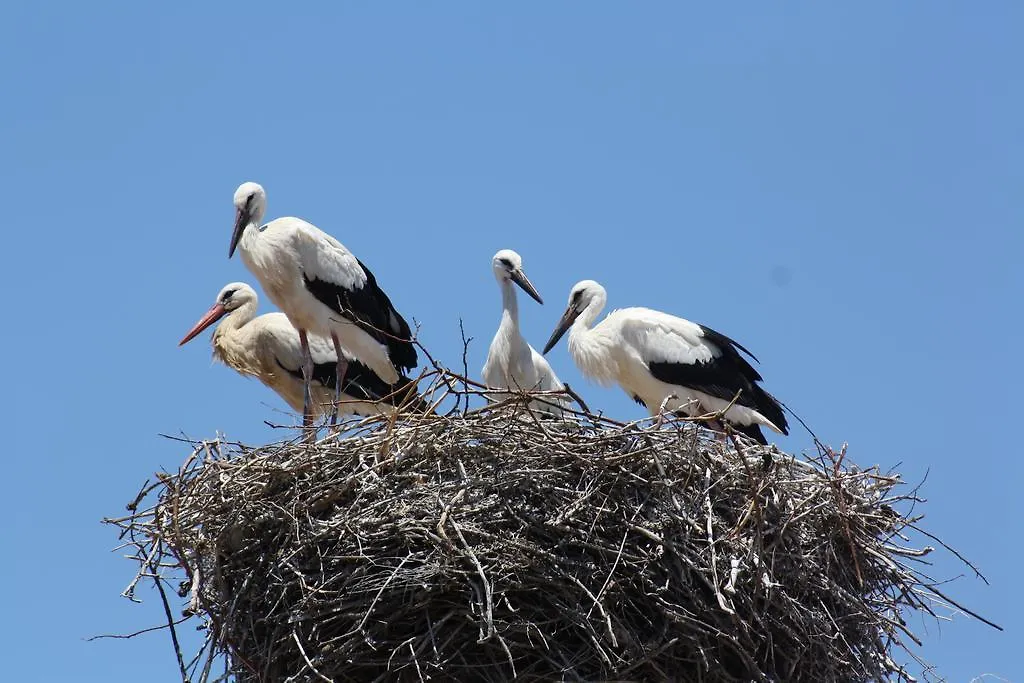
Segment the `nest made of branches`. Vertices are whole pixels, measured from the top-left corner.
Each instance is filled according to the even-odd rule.
[[[141,569],[126,594],[142,580],[154,582],[162,597],[183,681],[547,680],[820,681],[912,680],[901,664],[917,643],[904,617],[950,604],[917,564],[932,548],[910,549],[905,535],[919,519],[907,516],[916,498],[894,475],[854,467],[827,449],[807,461],[743,440],[722,441],[697,425],[675,420],[624,424],[586,414],[574,420],[537,420],[516,396],[479,410],[361,420],[316,443],[284,442],[257,448],[217,441],[198,443],[181,468],[145,488],[118,524]],[[194,657],[182,652],[175,630],[181,612],[207,630],[207,641]],[[216,659],[223,654],[227,673],[214,674]]]

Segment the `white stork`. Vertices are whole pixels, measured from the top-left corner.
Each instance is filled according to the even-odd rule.
[[[521,256],[512,250],[499,250],[492,259],[492,269],[501,291],[503,310],[500,324],[490,346],[487,358],[482,370],[482,377],[486,386],[497,389],[557,391],[565,388],[554,372],[545,358],[527,343],[520,332],[517,299],[513,284],[517,285],[539,303],[543,304],[542,299],[523,271]],[[531,401],[531,409],[558,417],[562,416],[562,409],[552,403],[563,404],[552,398],[545,398],[545,401]]]
[[[255,377],[278,394],[296,411],[304,410],[303,354],[298,333],[284,314],[277,312],[256,316],[258,301],[257,293],[247,283],[235,282],[227,285],[218,293],[215,303],[189,331],[178,345],[183,345],[221,319],[212,337],[214,357],[243,375]],[[424,404],[416,395],[414,382],[403,377],[396,385],[389,386],[371,370],[352,358],[347,358],[348,367],[339,410],[344,414],[353,414],[365,416],[393,412],[393,406],[409,403],[410,407],[422,408]],[[318,415],[326,414],[336,397],[336,353],[330,341],[318,336],[309,336],[309,345],[314,364],[311,392],[313,396],[312,410]]]
[[[691,417],[723,410],[738,396],[736,402],[722,415],[735,429],[761,443],[766,443],[759,426],[765,426],[779,433],[788,434],[788,426],[780,404],[756,383],[763,379],[739,351],[756,358],[737,342],[707,327],[662,312],[644,308],[613,309],[599,324],[593,325],[608,300],[605,289],[595,281],[584,280],[572,287],[567,308],[544,349],[545,355],[569,329],[569,351],[582,373],[590,379],[606,386],[616,382],[635,400],[655,415],[662,409],[681,412]]]
[[[417,359],[409,325],[396,310],[368,268],[337,240],[304,220],[292,217],[279,218],[261,226],[266,207],[266,193],[259,184],[248,182],[241,185],[234,194],[236,219],[229,250],[229,259],[237,247],[246,266],[257,278],[268,297],[283,312],[298,331],[304,357],[302,368],[305,385],[304,425],[312,422],[309,388],[315,365],[310,353],[307,335],[312,333],[331,338],[337,354],[336,387],[340,392],[348,364],[346,350],[389,384],[397,383],[404,371],[416,367]]]

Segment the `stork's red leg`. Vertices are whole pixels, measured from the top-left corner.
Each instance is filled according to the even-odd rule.
[[[331,422],[332,426],[336,424],[339,410],[338,404],[340,400],[344,380],[348,363],[342,351],[342,348],[336,334],[332,333],[332,338],[337,356],[336,379],[335,401],[332,413]]]
[[[313,410],[311,392],[311,384],[313,368],[313,362],[311,354],[306,330],[300,329],[299,334],[302,353],[303,357],[302,370],[304,385],[303,426],[307,428],[311,427],[313,423]]]

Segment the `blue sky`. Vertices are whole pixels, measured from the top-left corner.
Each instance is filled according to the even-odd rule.
[[[178,675],[164,636],[86,643],[85,636],[143,628],[163,618],[152,593],[140,608],[118,597],[134,567],[110,551],[117,539],[98,520],[119,513],[153,470],[177,467],[187,452],[158,433],[216,434],[255,443],[278,437],[262,421],[285,421],[284,404],[259,384],[210,363],[207,335],[180,349],[175,345],[227,281],[252,279],[238,260],[227,261],[234,188],[249,179],[268,188],[268,216],[299,215],[337,236],[366,262],[438,359],[459,363],[459,318],[473,337],[470,364],[477,373],[499,318],[499,295],[488,264],[497,248],[515,248],[548,305],[521,304],[526,335],[537,346],[548,337],[574,281],[592,277],[607,286],[611,306],[646,305],[705,323],[738,339],[760,357],[767,387],[794,408],[830,444],[848,443],[853,461],[898,468],[910,483],[925,477],[926,526],[980,565],[993,586],[967,577],[949,587],[955,598],[1008,628],[1003,635],[961,616],[950,623],[918,622],[926,658],[953,682],[989,673],[1022,680],[1018,650],[1024,605],[1019,580],[1022,464],[1014,446],[1021,413],[1019,347],[1024,169],[1021,6],[1010,2],[746,5],[730,10],[665,3],[523,3],[498,9],[478,3],[162,3],[61,3],[8,3],[0,12],[0,176],[8,225],[0,281],[7,294],[5,436],[0,580],[7,589],[0,638],[10,653],[4,675],[17,681],[174,681]],[[624,419],[642,414],[622,393],[585,384],[561,344],[549,357],[559,373],[595,406]],[[948,578],[965,570],[941,553],[932,572]],[[797,429],[783,447],[804,450],[810,439]]]

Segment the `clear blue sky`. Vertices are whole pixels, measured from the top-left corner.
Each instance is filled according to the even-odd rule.
[[[981,566],[993,586],[966,577],[948,588],[957,598],[1009,629],[1002,635],[960,616],[950,624],[917,623],[926,639],[923,655],[953,682],[990,672],[1021,681],[1021,487],[1021,325],[1024,125],[1024,7],[1017,3],[797,3],[685,9],[674,3],[525,3],[499,9],[477,3],[133,3],[7,3],[0,12],[0,175],[6,224],[0,280],[8,309],[3,335],[5,440],[2,512],[5,676],[6,681],[174,681],[177,673],[164,636],[85,643],[90,634],[131,631],[163,619],[153,595],[139,608],[118,597],[134,567],[114,553],[115,535],[98,520],[119,512],[154,469],[177,467],[187,452],[157,433],[263,441],[275,437],[262,420],[284,421],[282,401],[260,385],[211,362],[207,335],[180,349],[175,345],[227,281],[252,280],[238,260],[227,260],[234,187],[250,179],[268,188],[268,216],[300,215],[337,236],[367,263],[439,359],[459,363],[459,317],[472,335],[471,366],[477,373],[500,313],[488,260],[499,247],[516,248],[548,305],[521,304],[527,337],[540,346],[558,318],[571,284],[587,276],[606,284],[612,306],[654,306],[709,325],[737,338],[760,357],[767,387],[791,405],[831,444],[847,442],[856,463],[895,466],[913,483],[926,475],[926,525]],[[585,385],[561,345],[550,357],[557,370],[597,407],[624,419],[642,414],[621,392]],[[963,569],[941,554],[934,575],[955,577]],[[810,441],[798,429],[782,446],[801,451]]]

